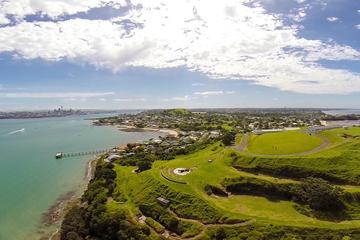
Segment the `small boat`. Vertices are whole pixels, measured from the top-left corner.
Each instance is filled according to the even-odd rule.
[[[58,159],[62,158],[63,157],[63,153],[62,152],[58,152],[57,154],[56,152],[55,158]]]

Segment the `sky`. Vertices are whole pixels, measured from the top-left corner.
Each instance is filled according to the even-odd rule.
[[[0,0],[0,111],[53,109],[57,107],[91,109],[135,109],[183,107],[188,108],[229,107],[233,108],[266,107],[360,108],[360,0],[223,0],[219,1],[197,0]]]

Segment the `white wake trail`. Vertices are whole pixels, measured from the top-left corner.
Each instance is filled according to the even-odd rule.
[[[11,132],[7,134],[8,136],[11,135],[18,133],[22,133],[25,132],[25,128],[21,128],[23,129],[16,130]]]

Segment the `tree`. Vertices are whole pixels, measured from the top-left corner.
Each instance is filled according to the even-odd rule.
[[[341,195],[343,194],[343,190],[338,187],[334,187],[329,184],[324,180],[316,178],[307,178],[296,191],[296,194],[299,200],[309,205],[312,209],[316,210],[325,211],[336,211],[341,210],[345,207],[341,199]]]
[[[77,206],[75,206],[67,213],[62,223],[61,228],[61,239],[64,240],[72,240],[77,239],[75,240],[84,239],[81,237],[84,237],[88,235],[88,227],[84,217],[85,212],[84,209]]]
[[[152,162],[150,160],[144,159],[142,160],[141,160],[137,162],[138,170],[140,172],[150,169],[151,169],[152,166]]]
[[[235,141],[236,133],[233,131],[228,131],[226,132],[225,132],[222,138],[222,142],[223,142],[225,146],[229,146],[233,144]]]

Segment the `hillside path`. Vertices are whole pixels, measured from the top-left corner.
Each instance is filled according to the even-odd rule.
[[[208,228],[217,227],[237,227],[250,225],[256,222],[256,221],[257,220],[253,219],[238,223],[218,223],[206,224],[198,220],[183,218],[177,215],[173,210],[169,209],[170,212],[179,220],[181,220],[191,222],[198,224],[201,224],[203,227],[202,231],[198,234],[195,236],[187,238],[184,238],[177,236],[178,237],[170,236],[169,239],[174,240],[194,240],[198,239],[202,237],[206,234]]]

